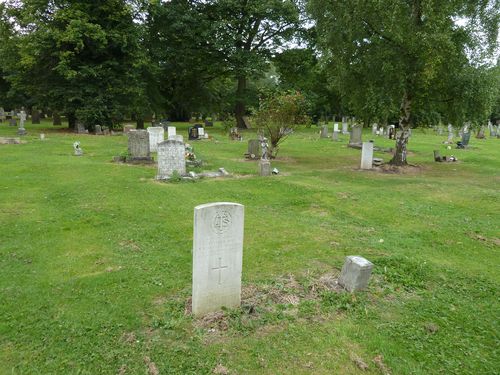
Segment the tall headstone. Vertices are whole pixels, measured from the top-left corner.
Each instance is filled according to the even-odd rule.
[[[77,121],[75,125],[75,133],[80,134],[84,134],[88,132],[86,130],[84,124],[81,124],[83,123]]]
[[[0,123],[2,123],[5,119],[5,112],[3,107],[0,107]]]
[[[374,146],[373,142],[363,142],[362,144],[361,165],[361,169],[372,169],[373,165],[373,152]]]
[[[198,128],[198,135],[199,139],[204,139],[205,137],[205,129],[203,128]]]
[[[322,125],[321,128],[320,138],[328,138],[328,126],[326,125]]]
[[[157,152],[158,148],[158,144],[164,141],[164,128],[160,126],[158,127],[148,127],[147,130],[149,136],[150,152]]]
[[[347,135],[345,134],[349,134],[348,125],[348,123],[343,120],[342,125],[342,134]]]
[[[167,129],[167,139],[173,139],[176,135],[176,127],[174,126],[168,126]]]
[[[158,144],[158,152],[157,156],[158,162],[158,169],[157,180],[169,179],[176,170],[179,175],[186,175],[185,146],[183,142],[172,139],[168,139]]]
[[[339,131],[334,131],[332,137],[332,141],[339,141]]]
[[[194,210],[193,262],[192,312],[196,316],[201,316],[208,313],[218,311],[223,307],[234,308],[239,306],[241,302],[241,285],[244,223],[244,206],[236,203],[220,202],[197,206]]]
[[[40,124],[40,111],[36,110],[38,109],[33,109],[32,112],[31,116],[32,118],[32,124]]]
[[[27,133],[25,127],[24,129],[24,124],[27,118],[26,113],[23,109],[19,114],[19,118],[20,122],[17,134],[20,135],[26,135]]]
[[[103,135],[103,133],[101,125],[95,125],[95,134],[98,135]]]
[[[334,132],[338,132],[339,130],[339,124],[335,122],[334,125]]]
[[[249,157],[253,159],[260,158],[262,154],[261,153],[261,144],[260,140],[252,139],[248,141],[248,149],[247,153]]]
[[[132,162],[136,161],[141,162],[151,162],[152,160],[150,155],[149,140],[149,133],[145,130],[136,130],[128,132],[128,155],[127,160]]]
[[[372,134],[375,135],[377,134],[378,127],[378,123],[377,125],[376,123],[372,125]]]
[[[355,125],[351,128],[349,144],[351,146],[361,146],[362,144],[362,129],[361,125]]]
[[[344,264],[342,268],[341,274],[337,282],[347,290],[347,291],[352,292],[363,290],[367,287],[373,266],[373,264],[366,259],[362,257],[358,256],[347,256]]]

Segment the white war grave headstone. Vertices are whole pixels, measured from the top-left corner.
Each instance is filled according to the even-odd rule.
[[[208,313],[217,311],[224,307],[232,308],[239,307],[241,300],[241,285],[244,223],[244,206],[238,203],[218,202],[196,206],[194,211],[193,263],[192,313],[196,316],[202,316]]]

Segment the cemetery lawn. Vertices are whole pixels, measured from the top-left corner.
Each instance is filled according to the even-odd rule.
[[[237,177],[178,183],[155,182],[156,167],[111,163],[112,157],[127,151],[127,137],[76,135],[47,123],[26,126],[28,133],[22,145],[0,145],[0,374],[381,374],[495,374],[500,367],[499,341],[500,157],[500,139],[471,140],[469,150],[446,150],[441,142],[447,138],[430,131],[415,130],[409,144],[409,161],[419,166],[404,173],[384,173],[358,170],[361,150],[346,148],[347,136],[340,136],[341,143],[319,138],[317,127],[301,129],[286,140],[272,165],[280,170],[280,175],[267,178],[256,177],[257,163],[242,158],[253,131],[243,132],[244,142],[230,142],[219,125],[206,131],[215,139],[193,142],[197,156],[206,162],[205,171],[223,167]],[[191,285],[193,208],[200,204],[219,201],[237,202],[245,205],[245,234],[243,256],[243,307],[198,320],[188,314]],[[361,255],[376,264],[367,292],[352,295],[339,291],[333,285],[346,255]],[[432,150],[458,157],[458,163],[434,163]],[[80,140],[85,156],[72,157],[74,140]],[[0,136],[15,136],[16,129],[1,124]],[[376,137],[376,146],[393,147],[393,141]],[[187,137],[187,124],[177,124],[177,133]],[[375,152],[375,156],[390,160],[388,153]],[[43,142],[37,136],[42,130],[47,136]],[[365,128],[364,139],[372,137]]]

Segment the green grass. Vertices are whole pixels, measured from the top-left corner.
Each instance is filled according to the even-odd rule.
[[[251,131],[243,132],[244,142],[230,142],[219,126],[207,130],[214,140],[194,142],[195,153],[206,162],[206,171],[224,167],[238,178],[201,180],[194,183],[156,183],[156,167],[115,164],[110,160],[127,149],[127,137],[75,135],[48,124],[28,125],[25,145],[0,145],[0,374],[147,374],[149,357],[161,374],[209,374],[220,364],[233,374],[330,374],[383,373],[385,368],[396,374],[495,374],[500,367],[499,338],[499,285],[500,139],[472,140],[470,150],[446,150],[441,143],[446,137],[416,130],[410,141],[410,162],[420,167],[408,173],[394,174],[358,170],[360,151],[344,147],[348,137],[341,136],[342,143],[319,138],[317,128],[299,130],[284,143],[273,165],[282,173],[271,178],[256,177],[257,162],[243,160],[247,140],[256,135]],[[211,322],[195,320],[184,311],[190,295],[193,208],[198,204],[228,200],[246,205],[243,275],[244,291],[252,291],[240,309],[226,311]],[[320,283],[324,275],[337,275],[346,255],[360,254],[376,264],[368,292],[352,295],[330,290]],[[458,163],[433,163],[432,149],[440,149],[442,155],[456,155]],[[72,142],[80,140],[85,156],[73,157]],[[15,136],[16,129],[0,124],[0,136]],[[376,146],[392,147],[393,141],[376,137]],[[366,363],[368,371],[360,371],[354,357]],[[187,136],[187,124],[178,124],[178,133]],[[46,132],[46,141],[38,140],[39,132]],[[388,162],[388,153],[375,153]]]

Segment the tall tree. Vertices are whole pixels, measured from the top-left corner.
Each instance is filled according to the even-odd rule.
[[[246,111],[247,91],[248,79],[257,75],[266,70],[265,66],[272,53],[276,51],[294,36],[300,22],[300,0],[212,0],[207,1],[203,11],[208,17],[214,31],[214,40],[213,48],[222,53],[223,57],[220,62],[225,66],[229,74],[236,79],[237,83],[235,102],[235,115],[238,127],[243,128],[247,126],[243,120]]]
[[[14,1],[8,2],[9,11],[16,24],[19,59],[18,64],[9,68],[17,73],[12,76],[11,84],[25,90],[41,105],[66,113],[71,127],[78,120],[91,128],[94,124],[112,125],[120,120],[137,93],[138,74],[136,69],[140,64],[138,25],[134,23],[131,6],[125,0],[86,1],[82,0],[60,0],[54,1],[26,0],[22,2]]]
[[[448,89],[457,83],[453,77],[462,76],[467,69],[485,64],[495,51],[499,20],[499,0],[458,0],[447,2],[432,0],[334,0],[330,1],[310,0],[309,7],[310,13],[316,21],[325,57],[330,60],[338,81],[352,83],[343,93],[354,103],[363,103],[363,96],[376,94],[374,103],[380,103],[380,98],[386,97],[387,103],[399,103],[399,124],[402,130],[396,141],[396,151],[391,163],[397,165],[407,165],[407,146],[410,128],[415,122],[415,113],[424,112],[439,102],[449,102],[448,111],[464,106],[462,99],[449,98]],[[492,84],[483,80],[477,80],[484,85]],[[441,91],[432,90],[436,86],[441,86]],[[465,20],[462,25],[458,20]]]

